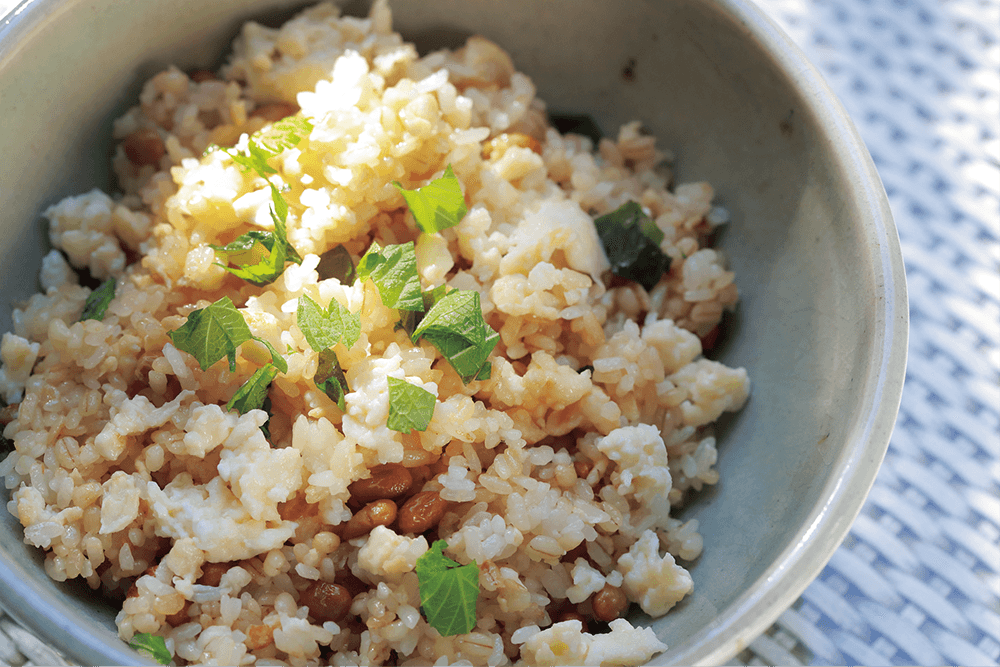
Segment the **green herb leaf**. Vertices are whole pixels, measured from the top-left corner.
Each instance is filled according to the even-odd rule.
[[[282,355],[266,340],[254,335],[253,340],[261,343],[267,348],[271,356],[272,362],[281,373],[288,373],[288,366],[286,361]]]
[[[387,423],[388,428],[394,430],[405,433],[409,433],[414,429],[418,431],[425,431],[432,417],[436,403],[436,397],[430,392],[407,381],[392,377],[387,377],[389,396],[389,413]]]
[[[286,228],[288,205],[275,183],[268,181],[271,190],[273,206],[271,216],[275,226],[275,233],[254,230],[243,235],[225,247],[212,246],[220,257],[222,266],[231,273],[260,287],[269,284],[283,273],[286,260],[301,264],[302,259],[288,241]],[[294,116],[279,121],[265,130],[255,133],[249,137],[247,155],[234,148],[223,149],[239,165],[246,171],[252,170],[265,179],[278,172],[267,163],[269,159],[298,144],[312,129],[312,124],[304,118]]]
[[[80,316],[80,321],[88,320],[92,319],[97,320],[103,320],[107,309],[115,295],[116,287],[116,279],[113,277],[108,279],[90,293],[87,298],[82,312]]]
[[[223,149],[239,165],[245,170],[253,170],[266,179],[269,174],[278,173],[266,162],[270,159],[295,146],[306,136],[310,133],[313,127],[312,123],[303,117],[291,116],[274,123],[269,127],[255,133],[249,137],[247,155],[234,148]]]
[[[443,284],[428,290],[422,292],[423,300],[424,310],[428,311],[450,291],[446,284]]]
[[[349,349],[356,343],[360,336],[360,316],[351,313],[335,299],[331,299],[327,311],[328,321],[331,322],[334,328],[340,331],[341,339],[345,346]]]
[[[429,624],[443,636],[450,636],[468,633],[476,626],[476,607],[479,595],[479,569],[475,561],[463,566],[443,555],[443,549],[449,545],[443,540],[436,540],[428,551],[417,559],[416,565],[421,603],[421,609]]]
[[[319,352],[332,347],[339,342],[343,342],[346,347],[351,348],[360,336],[360,317],[351,313],[335,299],[331,299],[328,309],[325,311],[307,295],[303,295],[298,299],[297,323],[313,350]]]
[[[396,325],[396,329],[403,329],[407,334],[411,336],[423,318],[425,313],[417,311],[401,311],[400,318]],[[443,284],[439,286],[422,292],[424,312],[428,311],[447,293],[448,289],[447,285]]]
[[[297,324],[313,350],[318,352],[331,347],[341,340],[341,332],[332,329],[332,324],[327,321],[325,311],[307,295],[303,294],[298,300],[296,319]]]
[[[312,131],[313,125],[306,117],[292,115],[273,123],[269,129],[259,131],[253,135],[258,137],[257,142],[262,148],[276,155],[295,146]]]
[[[460,184],[449,164],[446,168],[443,176],[415,190],[406,190],[397,181],[393,183],[402,194],[412,214],[417,225],[423,232],[434,233],[457,225],[466,214],[467,209]]]
[[[249,252],[239,253],[238,258],[248,258],[250,263],[240,264],[238,259],[234,261],[234,256],[225,253],[224,249],[212,246],[216,251],[217,256],[222,260],[219,265],[232,274],[257,286],[265,286],[275,281],[283,272],[286,259],[286,244],[276,244],[273,236],[268,232],[256,232],[260,234],[266,234],[272,237],[265,241],[261,241],[255,244]],[[244,237],[240,237],[234,243],[241,242]],[[228,266],[235,263],[237,266]]]
[[[350,253],[344,245],[340,244],[322,254],[316,269],[320,281],[335,278],[343,285],[349,285],[354,282],[356,275],[356,269]]]
[[[268,418],[260,427],[260,429],[263,433],[266,439],[270,441],[271,437],[269,429],[270,421],[273,416],[271,401],[269,397],[266,397],[260,409],[264,410],[267,414]]]
[[[315,385],[337,404],[341,411],[346,411],[345,396],[349,389],[346,379],[337,357],[333,350],[329,348],[319,352],[318,364],[314,379]]]
[[[164,638],[150,633],[136,633],[129,643],[129,647],[137,651],[145,653],[161,664],[168,665],[172,662],[172,655],[166,646]]]
[[[412,242],[403,244],[391,245],[381,248],[374,242],[360,261],[357,268],[357,276],[362,282],[370,278],[378,288],[383,304],[389,308],[411,311],[423,311],[423,301],[416,261],[415,248]]]
[[[288,206],[278,189],[274,184],[269,182],[270,188],[272,192],[272,200],[274,208],[271,212],[271,216],[275,227],[275,235],[278,242],[284,245],[285,256],[288,260],[300,265],[303,262],[301,257],[287,239],[287,220]]]
[[[661,251],[659,246],[665,235],[642,210],[640,204],[630,200],[614,211],[596,218],[594,222],[598,234],[610,263],[612,274],[641,284],[646,290],[651,290],[659,281],[665,271],[669,269],[670,258]]]
[[[489,367],[488,356],[499,340],[499,335],[484,320],[480,303],[480,294],[474,290],[453,290],[438,300],[425,315],[410,338],[416,343],[421,338],[426,338],[442,353],[466,384],[473,380],[488,378],[491,371],[485,369],[484,365]]]
[[[179,349],[193,355],[198,362],[202,370],[206,370],[216,362],[225,357],[228,358],[230,370],[235,370],[235,360],[237,348],[244,342],[254,338],[242,315],[235,307],[229,297],[223,297],[206,308],[193,311],[181,327],[168,333],[174,345]]]
[[[211,245],[220,261],[219,265],[231,273],[257,286],[263,286],[273,282],[283,273],[286,261],[301,263],[301,258],[288,241],[285,220],[287,208],[276,187],[271,184],[273,198],[282,205],[277,214],[272,210],[271,214],[275,227],[275,233],[261,230],[250,230],[225,246]]]
[[[236,409],[241,415],[253,409],[263,409],[264,403],[267,397],[270,384],[279,372],[277,367],[269,363],[256,371],[237,391],[226,405],[226,411]]]
[[[261,230],[251,230],[224,246],[209,244],[216,252],[217,257],[232,264],[240,266],[257,264],[269,254],[274,245],[274,234],[270,232]]]

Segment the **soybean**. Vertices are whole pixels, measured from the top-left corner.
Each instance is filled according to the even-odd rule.
[[[395,521],[397,514],[397,505],[391,500],[383,499],[368,504],[351,517],[343,530],[342,539],[349,540],[367,534],[377,526],[388,526]]]
[[[609,622],[621,617],[629,605],[627,597],[622,590],[616,587],[606,584],[602,590],[595,593],[592,601],[592,605],[595,618],[600,621]]]
[[[573,620],[577,620],[581,622],[583,632],[589,632],[589,625],[587,619],[582,615],[575,611],[569,610],[558,614],[554,620],[558,623]]]
[[[400,511],[398,525],[402,532],[419,534],[431,529],[439,523],[448,506],[449,502],[441,497],[437,491],[425,491],[416,494],[407,500]]]
[[[216,78],[215,74],[211,71],[206,69],[194,69],[187,72],[187,75],[189,79],[196,83],[201,83],[207,81],[215,80]]]
[[[137,130],[126,136],[122,143],[123,149],[130,162],[137,166],[144,166],[148,165],[157,166],[166,152],[164,143],[156,130],[149,128]]]
[[[299,601],[301,605],[308,606],[310,615],[316,620],[322,622],[330,621],[338,623],[346,617],[353,601],[353,597],[346,588],[335,583],[324,582],[320,581],[312,584],[301,592]]]
[[[382,499],[394,499],[409,491],[412,485],[412,475],[408,469],[398,464],[387,464],[371,469],[371,477],[353,482],[348,488],[352,498],[362,503],[366,503]]]
[[[226,562],[222,563],[209,562],[202,566],[202,574],[196,582],[202,585],[216,587],[220,585],[222,576],[229,570],[233,563]]]

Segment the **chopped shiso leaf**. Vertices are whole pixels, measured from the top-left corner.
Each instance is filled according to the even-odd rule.
[[[443,284],[423,292],[423,298],[424,310],[428,311],[449,292],[447,284]]]
[[[116,278],[109,278],[91,292],[86,299],[84,307],[79,319],[82,321],[92,319],[102,321],[108,308],[115,295],[116,287]]]
[[[170,665],[173,656],[167,648],[164,638],[150,633],[136,633],[128,644],[130,648],[147,654],[159,663],[165,665]]]
[[[262,261],[272,250],[275,236],[270,232],[259,230],[251,230],[224,246],[210,245],[216,252],[217,257],[238,266],[254,265]]]
[[[383,303],[386,307],[410,311],[422,311],[424,307],[416,261],[415,247],[412,241],[404,244],[389,245],[382,249],[377,243],[373,243],[359,262],[357,269],[357,278],[362,282],[370,278],[378,289]]]
[[[481,368],[479,372],[474,379],[479,381],[490,380],[492,373],[492,363],[485,363]]]
[[[457,225],[466,214],[467,209],[460,184],[449,163],[446,168],[443,176],[415,190],[406,190],[397,181],[393,183],[402,194],[411,212],[418,227],[425,233],[434,233]]]
[[[339,329],[342,341],[347,348],[351,348],[356,343],[360,336],[360,316],[354,314],[349,311],[335,299],[331,299],[327,312],[328,320],[333,323],[334,327]]]
[[[479,593],[479,569],[475,561],[462,565],[445,556],[442,550],[449,545],[443,540],[436,540],[428,551],[418,558],[416,564],[422,612],[430,625],[443,636],[451,636],[470,632],[476,625],[476,609]]]
[[[416,328],[424,317],[425,312],[430,310],[448,291],[447,285],[443,284],[439,286],[422,292],[424,312],[414,311],[402,311],[400,314],[400,320],[395,327],[398,329],[403,329],[407,334],[411,336]]]
[[[499,340],[499,335],[484,320],[480,303],[480,294],[474,290],[453,290],[437,300],[416,327],[411,337],[414,343],[425,337],[441,352],[466,384],[476,379],[489,379],[491,370],[488,356]]]
[[[269,127],[255,133],[249,137],[247,155],[235,148],[222,149],[239,165],[245,170],[253,170],[266,179],[269,174],[274,174],[278,172],[268,164],[268,160],[295,146],[313,130],[313,124],[305,117],[291,116],[274,123]]]
[[[257,341],[265,346],[271,355],[272,362],[281,373],[288,373],[288,368],[287,363],[283,356],[266,340],[254,335],[253,340]]]
[[[269,183],[272,194],[273,209],[270,213],[276,230],[275,234],[278,241],[284,245],[286,257],[287,261],[291,261],[297,264],[303,263],[301,257],[287,239],[287,226],[286,228],[288,208],[287,203],[274,183]]]
[[[268,232],[256,232],[269,236],[266,240],[257,241],[251,251],[239,254],[240,259],[236,259],[223,248],[212,246],[221,261],[217,264],[223,267],[226,271],[257,286],[262,286],[272,283],[283,272],[285,263],[287,259],[285,245],[275,243],[276,239]],[[241,259],[247,259],[247,263],[241,263]],[[241,241],[244,237],[240,237],[235,243]]]
[[[261,230],[250,230],[225,246],[211,245],[220,261],[218,265],[234,275],[258,286],[263,286],[274,282],[281,274],[287,261],[301,263],[301,258],[288,241],[285,221],[287,214],[287,206],[272,184],[272,193],[276,203],[281,202],[282,206],[277,216],[273,210],[271,214],[275,225],[275,233]]]
[[[665,235],[642,210],[640,204],[630,200],[614,211],[598,217],[594,221],[595,227],[611,266],[611,272],[615,275],[641,284],[647,291],[653,289],[670,265],[670,258],[661,251],[659,246]]]
[[[273,208],[270,213],[275,226],[275,232],[255,230],[250,231],[223,247],[211,246],[220,258],[222,266],[231,273],[258,286],[266,285],[274,281],[283,271],[286,260],[301,264],[301,258],[288,241],[286,229],[288,206],[277,186],[268,180],[272,196]],[[234,148],[223,149],[243,170],[252,170],[265,179],[278,172],[266,161],[299,143],[312,129],[312,124],[304,118],[290,117],[277,122],[268,129],[250,135],[246,154]]]
[[[337,357],[333,350],[328,348],[319,353],[317,369],[314,376],[314,384],[337,404],[341,411],[346,411],[345,396],[349,390],[346,379]]]
[[[268,418],[260,427],[260,429],[264,434],[265,438],[270,441],[271,437],[269,429],[270,421],[273,416],[271,398],[266,397],[260,409],[264,410],[267,414]]]
[[[236,409],[241,415],[253,409],[262,409],[267,398],[269,386],[278,373],[278,369],[274,364],[268,363],[253,374],[237,391],[226,405],[226,411]]]
[[[360,336],[360,316],[351,313],[335,299],[331,299],[328,309],[324,310],[307,295],[303,295],[298,299],[297,324],[313,350],[319,352],[332,347],[339,342],[343,342],[346,347],[351,348]]]
[[[342,285],[349,285],[354,282],[356,275],[356,269],[352,257],[344,245],[339,244],[321,255],[316,270],[320,281],[336,278]]]
[[[181,327],[168,333],[175,347],[190,354],[196,358],[202,370],[206,370],[222,358],[228,358],[230,370],[235,370],[236,349],[244,342],[254,338],[241,313],[237,310],[229,297],[223,297],[205,308],[191,312],[187,320]]]
[[[387,423],[389,429],[409,434],[412,430],[425,431],[432,417],[436,403],[436,398],[434,394],[422,388],[400,379],[392,377],[387,377],[389,396],[389,413]]]

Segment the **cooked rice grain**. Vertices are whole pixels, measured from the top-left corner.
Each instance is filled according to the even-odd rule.
[[[475,36],[461,49],[421,55],[392,31],[390,10],[378,0],[367,18],[343,17],[332,3],[308,9],[279,29],[246,24],[219,76],[168,69],[146,82],[137,105],[116,121],[114,166],[123,192],[113,198],[96,190],[68,198],[46,210],[54,251],[43,260],[40,293],[13,311],[14,330],[0,341],[0,394],[17,409],[3,433],[15,446],[0,468],[27,542],[45,551],[45,571],[56,580],[78,578],[123,603],[116,624],[124,641],[143,631],[163,636],[178,662],[209,664],[639,664],[664,647],[651,631],[618,618],[606,634],[590,634],[580,620],[560,620],[568,610],[590,616],[594,595],[610,584],[652,616],[665,613],[692,589],[686,563],[702,552],[697,522],[682,523],[668,515],[690,493],[718,480],[712,422],[746,402],[747,372],[702,358],[702,343],[737,300],[737,287],[720,251],[702,246],[712,227],[729,220],[704,182],[668,189],[667,154],[633,121],[600,142],[552,130],[531,81],[499,46]],[[425,287],[444,285],[479,292],[485,319],[500,335],[489,380],[464,384],[431,344],[412,344],[371,283],[347,285],[318,276],[319,255],[342,243],[356,261],[374,240],[383,245],[416,240],[418,270]],[[209,145],[247,147],[249,135],[289,113],[301,113],[315,124],[308,137],[273,160],[289,206],[288,238],[304,259],[263,289],[235,279],[218,266],[212,248],[252,229],[273,230],[269,184]],[[257,341],[241,345],[233,369],[223,362],[204,370],[167,337],[192,312],[226,296],[236,302],[253,334],[287,355],[288,367],[271,385],[270,442],[260,430],[269,414],[225,412],[233,391],[271,357]],[[591,220],[631,200],[639,202],[664,233],[662,249],[673,261],[670,270],[650,292],[635,284],[605,284],[608,265]],[[422,617],[415,563],[434,539],[446,539],[450,558],[479,564],[481,590],[475,629],[466,635],[443,637]],[[398,503],[423,490],[444,506],[437,524],[422,535],[402,534],[395,523],[346,540],[342,528],[361,508],[350,486],[387,463],[404,467],[410,480]],[[344,412],[312,382],[319,361],[296,322],[297,303],[304,294],[324,307],[333,300],[362,316],[359,341],[335,348],[350,387]],[[459,178],[469,210],[457,228],[420,236],[393,181],[415,188],[440,175],[449,164]],[[405,379],[437,397],[428,430],[405,435],[387,428],[387,377]],[[73,268],[116,280],[116,295],[102,321],[77,321],[90,289],[80,286]],[[334,620],[302,603],[323,582],[344,587],[352,599],[347,614]]]

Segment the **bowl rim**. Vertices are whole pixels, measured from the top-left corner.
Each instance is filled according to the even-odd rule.
[[[651,664],[720,665],[743,650],[787,610],[823,569],[849,531],[866,500],[885,455],[901,402],[908,347],[909,312],[905,271],[898,234],[883,184],[868,150],[844,106],[819,71],[792,40],[753,0],[706,0],[732,16],[775,61],[779,69],[794,77],[805,112],[814,116],[826,135],[844,138],[828,142],[833,161],[847,175],[855,208],[868,213],[867,222],[877,244],[879,264],[874,267],[882,291],[875,303],[875,319],[871,324],[877,340],[880,333],[882,345],[874,348],[861,413],[866,417],[851,427],[846,440],[855,444],[836,460],[834,472],[820,494],[820,501],[789,545],[755,583],[713,621],[669,653],[669,663],[653,660]]]
[[[846,439],[854,445],[835,461],[834,472],[820,494],[820,500],[792,541],[753,585],[706,627],[652,660],[651,664],[719,665],[745,649],[791,605],[821,571],[846,536],[864,504],[886,452],[899,409],[906,364],[909,319],[906,280],[899,239],[884,188],[870,154],[842,103],[800,48],[753,0],[702,0],[733,19],[775,63],[778,69],[792,78],[805,111],[818,120],[824,134],[843,138],[829,143],[832,161],[846,174],[854,207],[867,213],[869,229],[877,242],[879,264],[875,267],[882,297],[876,300],[873,328],[883,342],[873,350],[860,419],[850,430]],[[127,648],[125,644],[108,644],[85,632],[75,623],[72,610],[60,600],[53,603],[31,585],[29,577],[13,564],[3,563],[0,569],[3,604],[8,613],[51,646],[88,664],[158,664]],[[0,62],[15,54],[23,42],[54,15],[44,10],[53,0],[23,0],[0,18]]]

